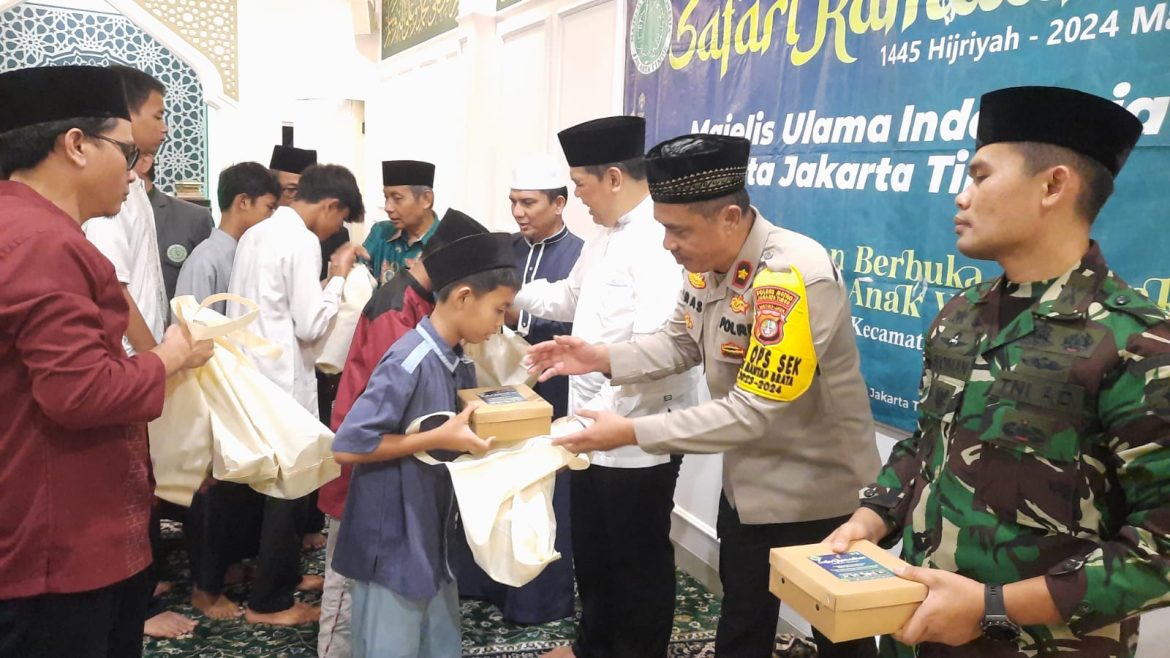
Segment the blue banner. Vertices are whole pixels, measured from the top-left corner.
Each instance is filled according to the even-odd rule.
[[[1164,307],[1170,308],[1170,212],[1170,2],[1081,0],[628,0],[629,31],[625,102],[627,112],[647,118],[649,145],[677,135],[696,132],[743,135],[754,142],[748,184],[754,203],[767,219],[820,240],[846,275],[853,309],[853,323],[876,420],[906,430],[914,428],[924,332],[942,305],[959,289],[998,276],[996,263],[969,260],[955,250],[954,197],[966,185],[966,164],[972,157],[979,96],[992,89],[1021,85],[1070,86],[1114,100],[1144,121],[1143,139],[1118,179],[1115,193],[1093,226],[1113,269]]]

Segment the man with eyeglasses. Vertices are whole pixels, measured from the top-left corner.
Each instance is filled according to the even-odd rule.
[[[281,195],[278,201],[280,206],[289,206],[296,196],[302,172],[310,166],[317,164],[317,150],[296,148],[291,146],[275,145],[271,154],[269,167],[277,177],[281,190]]]
[[[67,656],[74,658],[135,658],[142,653],[142,634],[151,586],[148,571],[152,559],[147,531],[152,497],[146,423],[162,414],[167,376],[205,363],[213,351],[210,342],[193,344],[179,326],[169,328],[158,345],[128,358],[121,343],[128,324],[128,309],[115,268],[83,235],[81,225],[119,212],[133,178],[129,170],[138,156],[119,74],[103,67],[63,66],[17,70],[0,75],[0,269],[0,400],[4,400],[4,422],[0,424],[0,495],[0,657]]]

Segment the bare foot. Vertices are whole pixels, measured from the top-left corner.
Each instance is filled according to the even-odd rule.
[[[238,618],[244,613],[235,602],[223,595],[214,595],[193,587],[191,598],[191,605],[210,618],[222,620]]]
[[[321,533],[308,533],[304,535],[302,542],[302,548],[307,551],[314,550],[318,550],[325,547],[328,539]]]
[[[320,610],[318,606],[311,605],[297,601],[288,609],[273,613],[258,613],[247,608],[245,612],[245,619],[248,623],[287,626],[306,624],[318,621],[320,617]]]
[[[323,591],[324,585],[324,576],[308,574],[303,576],[297,588],[300,591]]]
[[[542,655],[541,658],[575,658],[575,655],[570,645],[565,645],[556,648]]]
[[[166,611],[150,618],[145,622],[143,633],[148,636],[159,638],[177,638],[192,632],[199,622],[172,611]]]
[[[156,598],[170,592],[173,588],[173,583],[166,581],[158,581],[155,586],[152,598]]]

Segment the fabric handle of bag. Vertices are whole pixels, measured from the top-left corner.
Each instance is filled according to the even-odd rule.
[[[259,307],[257,303],[247,298],[231,293],[216,293],[205,298],[196,312],[221,301],[235,302],[249,309],[247,313],[240,317],[209,325],[186,321],[180,304],[173,304],[177,320],[181,325],[186,327],[192,340],[210,340],[219,339],[218,344],[231,352],[244,361],[250,363],[250,359],[235,345],[234,341],[268,358],[278,358],[283,351],[281,347],[258,335],[243,329],[258,317]]]
[[[441,417],[448,420],[457,414],[445,412],[437,412],[418,417],[410,423],[405,432],[407,435],[419,433],[422,423],[430,418]],[[419,460],[426,464],[434,466],[441,465],[445,463],[435,459],[426,452],[418,452],[413,455]]]
[[[176,316],[180,323],[186,325],[193,341],[210,340],[225,336],[250,324],[258,316],[259,308],[258,304],[246,298],[230,293],[219,293],[208,296],[200,303],[199,310],[209,307],[216,303],[223,301],[232,301],[248,308],[249,312],[237,318],[209,325],[194,322],[193,318],[189,321],[185,318],[180,305],[176,305]]]

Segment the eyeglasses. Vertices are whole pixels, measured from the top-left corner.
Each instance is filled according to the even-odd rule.
[[[298,192],[299,188],[298,184],[290,184],[281,187],[282,192],[288,194],[294,194]]]
[[[115,140],[111,138],[100,135],[92,135],[91,137],[105,141],[115,145],[120,149],[127,163],[127,170],[131,170],[138,160],[140,155],[140,151],[136,145]]]

